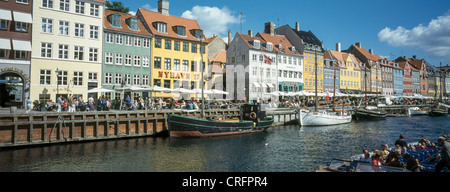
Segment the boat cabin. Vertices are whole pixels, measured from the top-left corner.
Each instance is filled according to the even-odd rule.
[[[258,103],[259,104],[245,104],[241,106],[241,120],[254,120],[254,118],[251,113],[255,113],[257,118],[260,120],[262,120],[266,117],[266,113],[265,106],[267,105],[262,105]]]

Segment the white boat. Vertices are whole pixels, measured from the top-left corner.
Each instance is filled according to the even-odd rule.
[[[426,115],[430,112],[427,110],[421,109],[418,107],[410,107],[412,108],[408,108],[408,115],[412,115],[410,116],[417,115]]]
[[[323,126],[334,125],[350,123],[352,118],[351,114],[348,113],[344,111],[340,112],[328,112],[324,110],[320,110],[317,112],[302,109],[300,110],[299,111],[299,121],[300,125],[305,126]]]

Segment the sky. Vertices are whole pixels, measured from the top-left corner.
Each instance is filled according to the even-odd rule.
[[[419,59],[423,58],[433,65],[439,66],[442,61],[442,66],[450,65],[450,0],[442,0],[334,0],[309,1],[299,0],[285,0],[281,1],[253,0],[169,0],[169,14],[176,16],[197,20],[208,38],[216,34],[227,40],[228,29],[232,31],[233,37],[237,32],[247,34],[250,29],[254,34],[264,31],[264,23],[269,22],[274,22],[276,26],[290,25],[293,29],[298,21],[301,30],[313,32],[323,43],[325,49],[335,50],[337,43],[341,43],[342,50],[346,50],[353,44],[360,42],[365,49],[373,49],[374,53],[391,60],[404,56],[410,58],[415,54]],[[134,13],[140,8],[157,11],[158,0],[119,0]]]

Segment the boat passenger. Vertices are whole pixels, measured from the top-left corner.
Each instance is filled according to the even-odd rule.
[[[391,152],[393,153],[389,153],[389,155],[387,157],[385,164],[385,166],[400,167],[402,167],[401,163],[399,159],[399,154],[396,152]]]
[[[439,137],[438,139],[438,143],[441,147],[440,154],[440,159],[438,163],[436,164],[435,168],[435,172],[439,172],[443,169],[442,168],[446,167],[450,169],[450,142],[445,140],[447,139],[443,137]]]
[[[407,147],[408,145],[406,141],[404,140],[404,136],[402,135],[400,135],[398,140],[396,140],[395,145],[399,144],[401,147]]]
[[[389,155],[388,146],[389,145],[385,144],[381,146],[381,152],[380,150],[381,155],[381,159],[384,160],[386,160],[388,155]]]
[[[378,153],[377,152],[374,156],[373,160],[372,160],[371,164],[376,165],[381,165],[381,161],[382,163],[381,159],[381,155]]]
[[[370,154],[367,149],[363,149],[363,154],[364,156],[360,158],[360,161],[365,161],[363,162],[371,163],[372,159],[370,156]]]
[[[417,159],[413,158],[412,156],[408,154],[404,154],[403,157],[403,158],[407,160],[407,162],[406,169],[413,172],[420,172],[419,163],[418,165]]]

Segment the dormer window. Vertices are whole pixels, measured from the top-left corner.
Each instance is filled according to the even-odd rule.
[[[114,14],[112,15],[111,16],[111,25],[114,27],[121,27],[120,16],[119,14]]]
[[[253,47],[256,49],[260,49],[260,41],[258,40],[254,40],[253,43]]]
[[[175,25],[174,30],[178,36],[182,36],[185,37],[186,35],[186,28],[183,26],[176,26]]]
[[[128,19],[129,28],[132,30],[137,30],[135,31],[139,30],[138,25],[138,21],[136,17],[132,17]]]
[[[167,33],[167,24],[163,22],[156,22],[154,23],[153,24],[155,28],[156,28],[157,32],[163,33]]]
[[[266,45],[267,50],[269,51],[273,51],[273,44],[271,42],[267,42]]]
[[[203,35],[203,31],[199,29],[194,29],[194,37],[197,39],[202,39]]]

